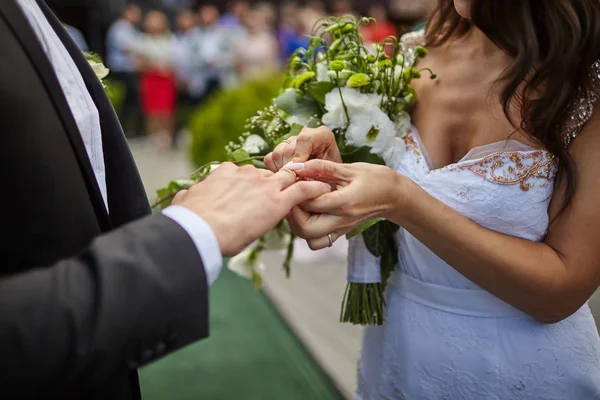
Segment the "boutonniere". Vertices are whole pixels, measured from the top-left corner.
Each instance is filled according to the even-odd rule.
[[[110,72],[110,71],[104,64],[100,56],[94,53],[84,52],[85,57],[94,71],[97,77],[101,82],[106,89],[104,81]]]

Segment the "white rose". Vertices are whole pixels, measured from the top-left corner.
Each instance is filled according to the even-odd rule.
[[[110,71],[110,70],[101,63],[90,60],[88,60],[90,65],[94,71],[99,80],[101,80],[101,81],[107,77]]]
[[[381,95],[373,94],[365,94],[354,88],[344,87],[342,90],[342,95],[350,118],[357,114],[361,114],[373,108],[379,108],[381,104]],[[345,127],[347,123],[347,119],[341,97],[338,90],[334,90],[326,95],[325,100],[325,108],[327,111],[323,117],[322,122],[331,129]]]
[[[232,258],[231,259],[228,264],[228,268],[235,273],[243,278],[252,279],[253,273],[257,273],[259,274],[265,270],[266,268],[259,255],[255,260],[251,261],[249,257],[255,245],[251,245],[238,255]]]
[[[248,154],[252,155],[259,154],[263,151],[268,148],[268,145],[264,139],[258,135],[254,134],[248,137],[242,147]]]
[[[371,146],[371,153],[381,156],[385,160],[389,155],[394,146],[396,137],[396,129],[394,124],[385,113],[378,108],[372,108],[351,116],[351,121],[346,133],[346,139],[348,144],[356,147]]]

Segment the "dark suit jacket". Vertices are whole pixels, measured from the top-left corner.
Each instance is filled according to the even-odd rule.
[[[138,367],[208,335],[208,304],[206,275],[199,255],[190,238],[180,226],[164,216],[151,216],[142,184],[118,121],[103,88],[85,59],[46,5],[40,0],[40,5],[78,66],[100,112],[110,213],[106,212],[82,139],[53,69],[29,24],[15,0],[0,0],[0,233],[0,398],[120,399],[136,399],[140,397],[136,371]]]

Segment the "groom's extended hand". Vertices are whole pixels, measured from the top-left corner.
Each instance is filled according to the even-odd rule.
[[[214,232],[224,256],[232,256],[240,252],[251,243],[266,233],[288,214],[292,208],[298,204],[317,197],[330,191],[330,186],[324,183],[315,181],[304,181],[296,182],[296,173],[285,169],[276,173],[257,169],[251,166],[238,167],[230,163],[224,163],[205,180],[186,191],[182,191],[175,197],[173,204],[185,207],[198,214],[210,225]]]

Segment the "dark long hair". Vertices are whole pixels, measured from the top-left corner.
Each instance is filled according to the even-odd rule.
[[[590,72],[593,63],[600,58],[600,0],[473,0],[470,21],[463,18],[456,12],[453,0],[438,0],[438,4],[430,17],[426,34],[426,44],[431,47],[440,46],[455,38],[465,35],[475,26],[515,61],[504,73],[497,84],[502,84],[501,99],[505,114],[515,129],[519,128],[543,145],[559,159],[559,177],[566,180],[566,193],[561,212],[565,210],[573,199],[577,183],[576,169],[564,143],[563,134],[572,107],[580,94],[580,88],[590,93],[599,90],[591,83]],[[520,110],[520,121],[516,121],[510,111]]]

